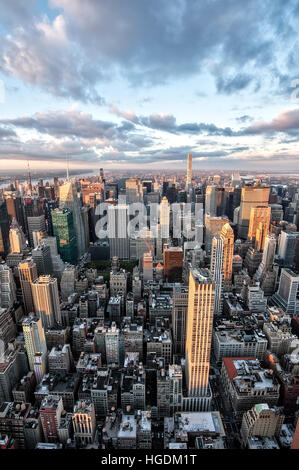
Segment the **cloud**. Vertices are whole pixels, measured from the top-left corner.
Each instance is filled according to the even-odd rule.
[[[112,105],[110,108],[110,112],[120,117],[127,119],[137,125],[146,127],[154,130],[158,130],[176,134],[205,134],[213,136],[236,136],[241,134],[237,131],[233,131],[230,127],[220,128],[211,123],[186,123],[177,125],[175,116],[171,114],[162,114],[154,113],[148,116],[138,116],[132,111],[120,111],[116,105]]]
[[[135,0],[118,0],[103,2],[85,0],[83,9],[81,0],[48,0],[48,16],[36,8],[37,2],[17,0],[17,5],[4,2],[2,20],[5,32],[0,43],[0,68],[3,73],[16,77],[25,83],[36,86],[56,96],[75,99],[87,103],[103,104],[104,100],[100,91],[101,84],[107,80],[125,78],[132,86],[160,85],[169,81],[188,78],[206,71],[213,75],[218,93],[230,94],[244,90],[253,83],[256,88],[269,71],[270,64],[283,76],[292,74],[298,62],[298,52],[294,46],[296,35],[296,0],[267,0],[262,3],[258,0],[249,0],[245,6],[237,0],[202,0],[160,0],[158,6],[156,2]],[[283,42],[284,48],[276,47]]]
[[[271,122],[259,121],[254,123],[248,127],[244,130],[244,134],[251,135],[259,134],[280,132],[291,133],[299,130],[299,109],[292,110],[286,110],[282,112],[275,118]]]

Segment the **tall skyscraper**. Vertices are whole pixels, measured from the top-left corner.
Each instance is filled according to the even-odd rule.
[[[238,225],[238,236],[243,239],[246,239],[248,235],[249,223],[250,221],[251,209],[259,206],[268,207],[269,196],[270,192],[270,188],[265,186],[266,187],[258,186],[246,186],[242,188],[241,197]]]
[[[77,260],[77,252],[76,233],[73,220],[73,214],[67,209],[56,209],[51,213],[52,215],[53,232],[57,241],[58,251],[61,256],[62,260],[71,264],[75,265]]]
[[[174,353],[185,355],[186,335],[186,329],[188,306],[188,287],[179,284],[173,288],[173,298],[172,321],[173,328],[174,348]]]
[[[299,313],[299,302],[297,297],[298,293],[299,281],[299,275],[297,275],[291,270],[287,268],[281,269],[281,273],[278,291],[273,295],[271,299],[276,305],[284,310],[288,313],[297,316]]]
[[[44,328],[50,328],[54,326],[55,322],[61,324],[61,315],[59,297],[57,279],[47,275],[45,276],[41,276],[31,284],[35,311],[35,313],[41,317]]]
[[[76,238],[78,253],[78,257],[80,257],[85,253],[87,249],[86,242],[85,229],[81,212],[81,203],[78,197],[77,189],[75,183],[69,181],[60,187],[60,192],[59,196],[60,200],[60,208],[70,209],[68,210],[73,213],[73,220],[76,232]]]
[[[218,197],[217,186],[215,185],[210,185],[206,187],[205,200],[205,214],[209,214],[211,216],[217,216],[217,207]]]
[[[224,285],[223,283],[224,290],[230,287],[232,276],[232,269],[234,250],[234,234],[233,230],[227,222],[226,224],[224,224],[220,233],[220,238],[224,241],[223,254],[223,279]]]
[[[292,232],[282,231],[279,237],[278,256],[280,259],[284,267],[292,267],[294,258],[295,252],[296,241],[299,236],[299,232]]]
[[[21,287],[23,299],[25,310],[27,314],[34,312],[34,306],[32,292],[31,285],[38,277],[36,265],[32,259],[27,259],[27,260],[19,264],[18,268]]]
[[[0,307],[5,308],[12,308],[17,299],[16,292],[16,286],[11,268],[3,262],[0,265]]]
[[[46,232],[46,228],[45,217],[42,213],[42,215],[30,217],[27,217],[28,229],[29,238],[30,244],[31,247],[35,247],[34,246],[33,232]]]
[[[276,243],[277,243],[275,234],[270,233],[266,236],[265,241],[263,253],[262,262],[261,262],[255,277],[258,281],[259,280],[263,272],[267,271],[272,269],[274,261],[275,254],[276,248]]]
[[[204,396],[208,391],[212,334],[215,294],[215,283],[207,269],[191,269],[189,280],[188,310],[187,319],[186,348],[186,363],[185,367],[186,377],[186,382],[189,396]]]
[[[160,206],[160,219],[161,235],[162,239],[166,239],[169,237],[170,219],[170,209],[168,199],[165,197],[163,197]]]
[[[140,202],[143,202],[143,186],[140,178],[130,178],[126,180],[126,203],[129,204]]]
[[[187,173],[186,186],[186,190],[189,191],[190,191],[191,187],[192,175],[192,155],[190,152],[187,157]]]
[[[36,354],[41,354],[44,359],[45,364],[47,352],[47,348],[44,329],[42,325],[42,321],[41,318],[34,316],[24,318],[22,325],[26,350],[27,353],[30,370],[34,370],[34,359]]]
[[[271,208],[259,205],[259,206],[251,208],[248,234],[248,238],[254,241],[256,249],[260,250],[264,250],[264,245],[265,239],[269,231],[270,220],[271,216]]]
[[[110,256],[111,260],[114,256],[116,256],[121,259],[130,259],[130,248],[128,232],[129,214],[129,206],[126,204],[119,204],[116,206],[109,205],[108,210],[108,226],[109,236]]]
[[[226,216],[219,217],[213,216],[208,215],[210,214],[206,214],[205,217],[205,250],[209,255],[211,251],[212,239],[215,236],[220,236],[222,230],[224,226],[224,225],[228,224],[229,220]]]
[[[32,258],[36,265],[37,269],[38,275],[51,275],[53,272],[53,268],[51,254],[50,246],[44,243],[42,243],[32,250]]]
[[[212,277],[215,282],[215,314],[222,314],[222,303],[223,281],[223,268],[224,246],[224,240],[219,237],[214,237],[212,241],[211,262],[211,271]]]
[[[25,249],[26,245],[26,243],[24,235],[20,228],[15,224],[16,225],[12,226],[9,232],[10,252],[14,254],[20,253]]]
[[[170,247],[166,244],[164,247],[163,254],[164,274],[165,278],[170,282],[179,282],[182,280],[183,260],[184,253],[182,247]]]

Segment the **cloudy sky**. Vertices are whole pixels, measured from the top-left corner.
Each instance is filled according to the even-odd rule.
[[[299,4],[296,0],[144,0],[0,0],[0,170],[26,167],[28,159],[32,168],[63,167],[68,154],[72,168],[123,168],[177,169],[186,167],[186,153],[193,152],[194,169],[299,170]]]

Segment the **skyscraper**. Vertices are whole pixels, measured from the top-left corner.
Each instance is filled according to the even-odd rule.
[[[61,316],[57,279],[47,275],[45,276],[41,276],[31,284],[35,310],[36,314],[41,317],[44,328],[50,328],[54,326],[55,322],[61,323]]]
[[[60,208],[70,209],[68,210],[73,213],[73,220],[75,228],[76,234],[76,238],[78,254],[78,257],[80,257],[87,251],[85,231],[81,210],[81,203],[78,197],[77,189],[75,183],[71,182],[68,182],[61,186],[59,195],[60,199]]]
[[[170,219],[170,209],[168,199],[165,197],[163,197],[160,206],[160,219],[161,235],[162,239],[166,239],[169,237]]]
[[[126,203],[129,204],[140,202],[143,202],[143,186],[140,178],[130,178],[126,180]]]
[[[191,269],[189,280],[188,310],[187,319],[186,348],[186,363],[185,367],[186,377],[186,382],[189,396],[204,396],[208,391],[212,334],[215,294],[215,283],[207,269]]]
[[[212,241],[211,262],[211,271],[212,277],[215,282],[215,314],[222,314],[222,303],[223,281],[223,267],[224,245],[224,240],[219,237],[214,237]]]
[[[255,248],[259,250],[264,250],[264,245],[265,239],[269,231],[270,220],[271,216],[271,208],[259,205],[259,206],[251,208],[248,234],[248,238],[255,242]]]
[[[34,312],[34,306],[31,285],[31,283],[35,281],[38,277],[36,265],[32,259],[27,259],[27,260],[19,264],[18,268],[21,287],[23,299],[25,310],[27,314]]]
[[[35,247],[34,246],[33,232],[46,232],[46,228],[45,217],[42,213],[42,215],[30,217],[27,217],[28,229],[29,238],[30,244],[31,247]]]
[[[209,214],[211,216],[217,216],[217,207],[218,197],[217,186],[215,185],[210,185],[206,187],[205,200],[205,214]]]
[[[226,224],[224,224],[220,233],[220,238],[223,239],[224,244],[223,251],[223,282],[224,282],[223,286],[224,290],[230,287],[232,276],[232,269],[234,250],[234,234],[233,230],[227,222]]]
[[[62,260],[71,264],[75,265],[77,260],[77,253],[76,232],[74,226],[73,218],[73,214],[67,209],[56,209],[51,213],[52,215],[53,232],[57,241],[58,251],[61,256]]]
[[[41,318],[35,316],[23,318],[22,326],[24,335],[24,339],[27,353],[30,370],[34,370],[34,359],[36,354],[41,354],[44,359],[44,363],[45,363],[47,352],[47,348],[44,329],[42,325],[42,321]]]
[[[38,275],[51,275],[53,272],[53,268],[51,254],[50,246],[44,243],[42,243],[32,250],[32,258],[36,265],[37,269]]]
[[[130,248],[128,232],[129,214],[129,206],[126,204],[119,204],[116,206],[109,205],[108,210],[108,224],[109,238],[110,254],[110,258],[116,256],[121,259],[130,259]]]
[[[246,239],[248,235],[249,223],[250,221],[251,209],[259,206],[268,207],[269,196],[270,192],[270,188],[265,186],[246,186],[242,188],[240,208],[238,224],[238,236],[243,239]]]
[[[299,236],[299,232],[292,232],[282,231],[279,237],[278,256],[280,259],[284,267],[292,267],[294,258],[295,252],[296,241]]]

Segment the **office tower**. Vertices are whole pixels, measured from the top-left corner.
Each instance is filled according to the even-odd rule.
[[[62,300],[67,301],[68,297],[75,292],[75,283],[77,275],[77,272],[76,267],[72,266],[66,266],[62,274],[61,279],[60,285],[61,293]]]
[[[43,243],[32,250],[32,258],[36,265],[37,269],[38,275],[51,275],[53,272],[53,268],[50,247],[46,244],[42,242]]]
[[[24,306],[27,314],[34,312],[34,306],[32,293],[31,284],[36,280],[38,276],[37,269],[36,265],[32,259],[27,259],[27,260],[19,264],[18,268],[19,276],[21,287]]]
[[[107,331],[105,336],[106,352],[106,357],[107,365],[113,365],[111,364],[119,365],[119,340],[120,334],[119,330],[116,326],[115,322],[112,322],[111,326]]]
[[[191,187],[192,175],[192,155],[190,152],[187,157],[187,171],[186,186],[186,190],[189,191],[190,191]]]
[[[205,200],[205,214],[209,214],[211,216],[217,216],[217,203],[218,199],[217,186],[215,185],[210,185],[206,187]]]
[[[257,271],[255,275],[255,279],[258,280],[260,279],[263,273],[267,271],[272,270],[275,256],[276,246],[276,237],[274,234],[270,233],[266,236],[264,247],[262,260]]]
[[[227,223],[224,224],[220,233],[220,238],[224,241],[223,252],[223,287],[224,291],[228,290],[231,286],[232,272],[232,268],[234,252],[234,234],[233,230],[230,225]]]
[[[18,224],[14,223],[9,232],[10,252],[14,254],[21,253],[26,247],[26,241],[24,235],[22,231],[17,225]],[[14,221],[16,222],[15,218]]]
[[[0,308],[0,340],[4,341],[5,349],[8,345],[8,343],[14,340],[16,333],[16,327],[13,321],[12,316],[9,310],[4,308]],[[1,362],[1,357],[0,360]]]
[[[12,271],[3,261],[0,265],[0,307],[9,309],[13,306],[17,299],[16,292],[16,287]]]
[[[7,212],[6,201],[0,201],[0,256],[4,257],[8,254],[9,250],[9,217]]]
[[[41,276],[31,284],[35,313],[41,317],[44,328],[49,328],[53,327],[56,322],[61,324],[61,316],[57,279],[53,278],[49,275],[44,275],[46,276]]]
[[[85,229],[82,216],[81,209],[81,203],[77,191],[76,184],[72,182],[68,182],[61,186],[59,195],[60,201],[60,208],[68,209],[73,215],[73,222],[75,227],[76,235],[77,248],[78,252],[78,257],[80,257],[85,253],[87,249],[86,242]]]
[[[77,252],[76,233],[73,220],[73,214],[67,209],[56,209],[51,213],[52,217],[53,231],[55,237],[57,241],[58,251],[63,261],[75,265],[77,261]]]
[[[62,397],[54,395],[47,395],[42,401],[39,412],[43,430],[44,438],[47,443],[55,443],[59,441],[59,435],[58,430],[60,426],[61,418],[62,414],[64,410]]]
[[[279,204],[269,204],[269,207],[271,207],[271,223],[275,223],[276,225],[280,224],[278,223],[283,220],[283,209],[281,205]]]
[[[185,367],[186,377],[186,382],[189,396],[203,396],[207,394],[209,382],[210,356],[212,336],[213,319],[215,299],[215,282],[211,279],[208,269],[190,269],[189,286],[187,322],[186,343],[186,363]]]
[[[238,224],[238,237],[242,239],[247,239],[250,219],[251,209],[259,206],[268,207],[268,203],[270,191],[270,187],[250,186],[246,186],[242,188],[240,208]]]
[[[268,404],[264,403],[260,403],[253,406],[250,410],[246,411],[243,415],[240,433],[245,447],[247,444],[248,438],[253,437],[279,437],[284,420],[284,415],[281,414],[278,409],[273,409],[269,408]]]
[[[211,267],[210,269],[212,277],[215,283],[215,301],[214,314],[222,314],[222,303],[223,281],[223,267],[224,245],[224,240],[219,237],[214,237],[212,241],[211,262]]]
[[[182,280],[183,260],[184,253],[182,247],[170,247],[166,244],[164,246],[163,255],[164,275],[168,282],[179,282]]]
[[[23,208],[22,201],[21,197],[13,193],[10,193],[5,195],[5,199],[6,203],[7,211],[9,217],[9,221],[12,222],[14,218],[15,220],[16,218],[17,222],[24,232],[25,228],[24,213]]]
[[[41,318],[34,316],[24,318],[22,325],[24,337],[25,344],[28,360],[30,370],[34,370],[34,359],[36,354],[41,354],[44,360],[44,364],[46,363],[47,349],[45,334]]]
[[[172,319],[173,330],[174,350],[175,354],[185,355],[186,333],[186,329],[188,306],[188,287],[180,285],[173,288],[173,296]]]
[[[288,313],[296,316],[299,312],[299,302],[297,298],[298,292],[299,279],[299,275],[297,275],[291,270],[287,268],[283,268],[281,271],[279,286],[278,291],[273,295],[271,299],[274,304],[281,308]]]
[[[23,347],[19,345],[17,346],[10,347],[11,345],[3,352],[1,350],[0,369],[0,403],[3,403],[5,401],[9,401],[13,399],[13,390],[18,384],[22,377],[27,374],[28,370],[28,362],[26,353]]]
[[[27,217],[28,231],[29,239],[31,248],[32,247],[34,247],[33,232],[46,232],[45,216],[43,215],[39,215],[41,216]]]
[[[279,237],[278,254],[279,259],[281,260],[284,267],[292,267],[295,253],[296,241],[299,236],[299,232],[292,232],[282,231]]]
[[[109,236],[110,256],[111,260],[114,256],[116,256],[121,259],[130,259],[130,249],[128,232],[129,216],[129,206],[126,204],[119,204],[116,206],[109,205],[108,210],[108,228]]]
[[[206,213],[205,218],[205,249],[208,255],[211,251],[212,241],[213,237],[218,236],[220,236],[222,229],[224,225],[229,223],[229,222],[228,218],[224,216],[220,217],[212,216]]]
[[[129,204],[140,202],[143,202],[143,186],[140,178],[130,178],[126,180],[126,203]]]
[[[160,219],[161,235],[162,239],[166,239],[169,237],[170,221],[170,209],[168,199],[165,197],[163,197],[160,206]]]
[[[153,257],[151,252],[147,252],[149,253],[144,253],[142,260],[143,272],[143,282],[152,281],[153,279]]]
[[[258,206],[251,208],[248,234],[248,238],[254,241],[256,249],[260,250],[264,250],[264,245],[265,239],[269,231],[270,220],[271,212],[271,208],[269,207]]]
[[[72,420],[74,432],[74,438],[77,444],[84,446],[94,443],[94,439],[96,430],[96,423],[95,408],[93,403],[89,400],[78,400],[74,408],[74,411],[72,416]]]

